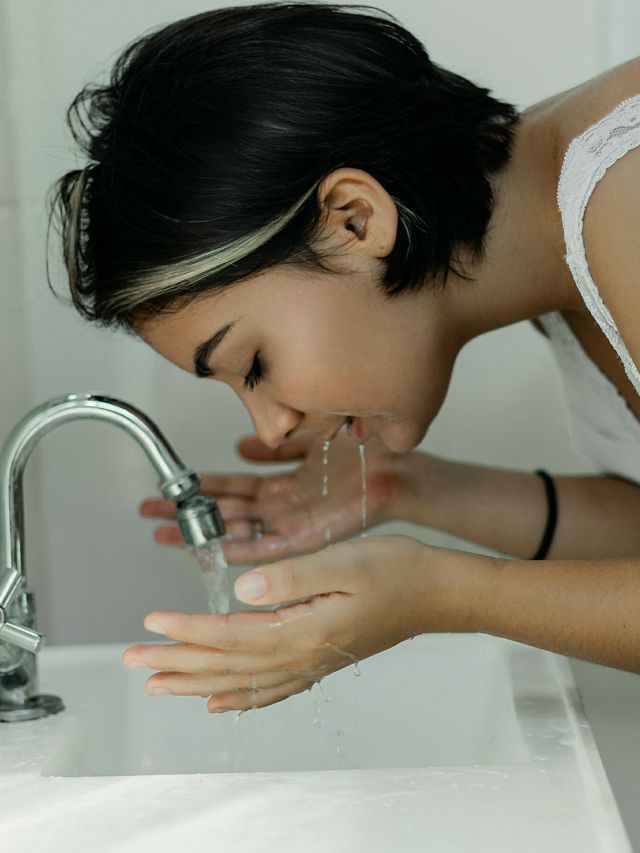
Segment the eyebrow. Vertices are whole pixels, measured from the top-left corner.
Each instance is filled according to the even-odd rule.
[[[214,371],[208,367],[207,363],[213,351],[223,340],[229,331],[237,321],[235,321],[222,327],[213,335],[198,346],[194,353],[193,363],[195,372],[198,377],[215,376]]]

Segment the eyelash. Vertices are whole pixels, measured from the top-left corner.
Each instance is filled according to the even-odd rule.
[[[260,382],[264,377],[265,372],[263,363],[260,358],[260,354],[258,351],[254,357],[251,369],[244,379],[244,387],[252,391]]]

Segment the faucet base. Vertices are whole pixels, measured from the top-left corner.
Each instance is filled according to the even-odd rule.
[[[60,697],[49,694],[39,694],[28,699],[25,703],[20,705],[5,702],[0,704],[0,722],[13,722],[37,719],[63,711],[65,707]]]

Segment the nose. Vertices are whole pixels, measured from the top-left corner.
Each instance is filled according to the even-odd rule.
[[[251,407],[247,406],[254,425],[256,433],[262,442],[272,449],[276,449],[303,420],[304,414],[288,406],[271,401],[263,401],[259,403],[252,403]]]

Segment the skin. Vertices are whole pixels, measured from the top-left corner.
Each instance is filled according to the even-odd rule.
[[[444,401],[456,358],[465,343],[477,335],[551,310],[575,307],[582,302],[573,282],[564,273],[561,251],[548,251],[554,235],[531,224],[555,218],[552,188],[559,165],[538,155],[552,130],[534,116],[523,120],[511,167],[493,182],[498,199],[492,221],[485,262],[474,265],[462,254],[464,267],[478,280],[472,286],[452,273],[443,292],[426,286],[418,292],[387,299],[376,283],[382,271],[380,260],[390,252],[399,226],[395,204],[378,181],[363,170],[348,168],[335,169],[320,188],[319,199],[331,209],[323,243],[340,255],[331,262],[339,270],[335,276],[303,275],[291,269],[273,269],[221,292],[202,296],[177,312],[140,325],[139,336],[166,359],[193,374],[193,354],[198,345],[227,323],[238,321],[208,362],[218,380],[229,384],[249,411],[258,437],[270,448],[276,448],[288,438],[308,432],[327,439],[340,427],[346,414],[361,418],[365,438],[375,434],[393,452],[409,451],[421,442]],[[243,385],[258,351],[266,374],[255,388]]]
[[[322,243],[335,251],[336,276],[301,276],[292,269],[274,269],[219,293],[205,295],[175,313],[141,325],[137,332],[155,351],[191,374],[196,347],[227,322],[239,321],[212,355],[208,366],[235,391],[248,410],[262,445],[272,450],[335,435],[347,414],[361,419],[364,438],[377,448],[378,458],[413,450],[422,440],[445,399],[457,354],[477,335],[551,311],[584,312],[584,304],[564,260],[564,238],[555,195],[564,150],[585,118],[578,108],[586,99],[572,90],[529,108],[522,116],[510,164],[493,181],[496,200],[483,261],[474,264],[462,253],[457,259],[477,283],[469,284],[452,273],[442,293],[430,287],[389,300],[376,286],[382,260],[392,249],[398,228],[397,210],[388,193],[369,173],[342,167],[329,175],[320,188],[318,199],[330,212]],[[389,536],[336,544],[308,556],[282,560],[248,574],[265,579],[265,593],[254,598],[241,591],[243,577],[236,582],[236,595],[250,604],[275,604],[309,596],[308,602],[275,611],[216,616],[155,612],[144,625],[178,641],[178,645],[138,646],[126,651],[123,662],[161,670],[146,686],[168,688],[172,693],[209,696],[210,711],[268,705],[311,686],[317,678],[426,630],[479,630],[479,626],[447,577],[458,579],[472,566],[478,577],[492,570],[492,559],[434,548],[407,537]],[[598,91],[627,98],[621,74],[601,78]],[[266,374],[253,389],[244,385],[258,351]],[[626,74],[638,79],[637,66],[626,64]]]

